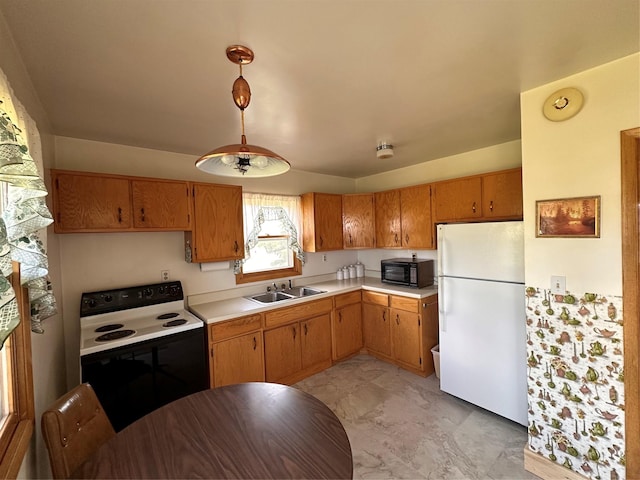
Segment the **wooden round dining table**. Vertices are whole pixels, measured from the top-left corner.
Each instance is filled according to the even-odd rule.
[[[72,478],[154,478],[158,479],[211,478],[322,478],[349,479],[353,477],[353,464],[350,443],[342,424],[332,411],[318,399],[295,388],[273,383],[242,383],[199,392],[175,401],[156,410],[128,426],[103,445],[74,472]]]

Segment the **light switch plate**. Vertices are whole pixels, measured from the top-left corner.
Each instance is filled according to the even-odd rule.
[[[564,295],[566,292],[566,276],[551,276],[551,293]]]

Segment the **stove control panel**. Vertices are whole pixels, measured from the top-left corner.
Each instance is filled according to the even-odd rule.
[[[182,287],[180,280],[162,283],[91,292],[83,293],[81,299],[80,317],[85,317],[100,314],[170,302],[184,299]]]

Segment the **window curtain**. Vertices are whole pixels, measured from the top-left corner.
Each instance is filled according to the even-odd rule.
[[[289,247],[304,265],[305,259],[301,244],[301,222],[302,216],[300,196],[291,196],[255,193],[243,193],[243,224],[245,243],[245,258],[249,258],[251,249],[257,245],[259,235],[288,235]],[[234,272],[239,274],[243,261],[235,261]]]
[[[15,97],[4,73],[0,69],[0,186],[2,190],[3,205],[0,223],[0,297],[0,348],[20,321],[15,294],[6,277],[11,273],[11,261],[19,262],[22,283],[28,290],[31,312],[31,328],[33,332],[44,333],[40,321],[58,312],[48,276],[48,263],[46,251],[46,227],[54,222],[45,202],[47,191],[42,178],[43,167],[40,137],[35,123]]]

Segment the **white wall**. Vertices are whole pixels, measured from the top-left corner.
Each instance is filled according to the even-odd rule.
[[[551,274],[567,276],[567,290],[581,292],[598,292],[616,295],[622,295],[621,254],[621,214],[620,131],[640,126],[640,82],[639,78],[640,56],[635,54],[521,94],[524,217],[525,223],[525,268],[527,285],[549,288]],[[565,198],[589,195],[601,195],[601,235],[600,239],[570,238],[535,238],[535,200]],[[565,87],[575,87],[582,91],[584,98],[584,108],[574,118],[561,122],[551,122],[542,115],[542,104],[554,91]]]
[[[356,180],[356,187],[358,192],[372,192],[438,181],[453,178],[507,169],[521,167],[521,147],[520,140],[509,142],[451,156],[427,161],[417,165],[394,170],[380,174],[360,178]]]

